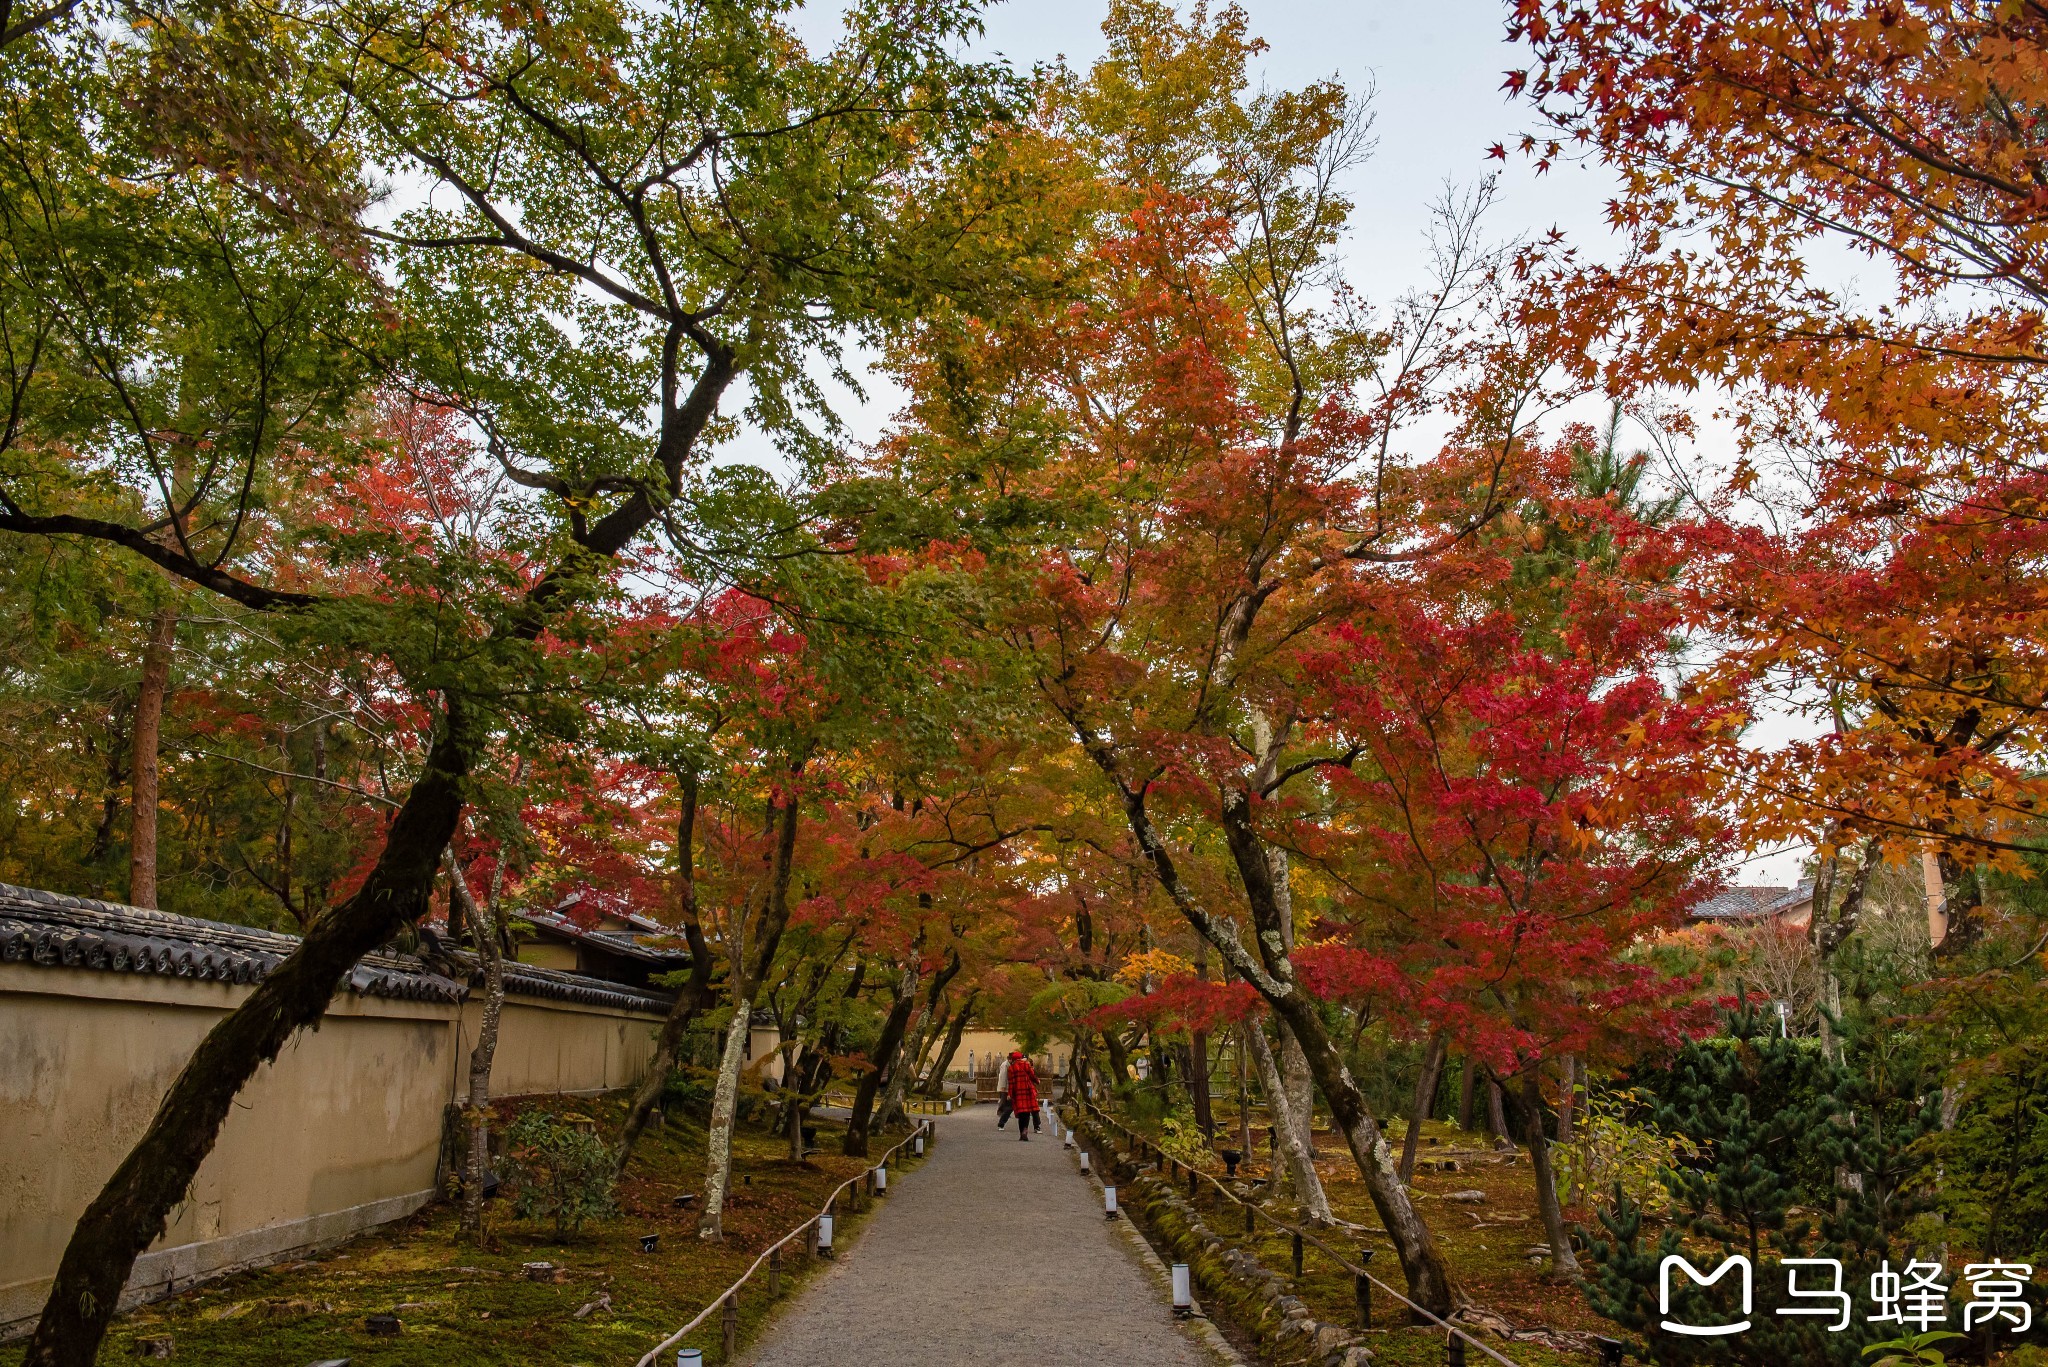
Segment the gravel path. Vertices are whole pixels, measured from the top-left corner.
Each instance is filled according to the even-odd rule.
[[[1168,1295],[1127,1246],[1123,1223],[1104,1220],[1096,1187],[1080,1176],[1073,1155],[1045,1128],[1027,1143],[1017,1140],[1015,1125],[998,1132],[992,1107],[975,1107],[937,1121],[937,1140],[924,1167],[897,1180],[864,1233],[742,1359],[750,1367],[818,1367],[822,1364],[1028,1364],[1033,1367],[1211,1367],[1219,1360],[1187,1335],[1172,1317]]]

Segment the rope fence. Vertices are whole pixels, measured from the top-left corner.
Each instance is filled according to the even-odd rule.
[[[1374,1286],[1432,1324],[1445,1330],[1453,1348],[1452,1363],[1463,1361],[1462,1346],[1468,1344],[1504,1367],[1520,1366],[1458,1326],[1429,1311],[1369,1272],[1362,1263],[1354,1262],[1313,1232],[1278,1218],[1254,1202],[1242,1198],[1210,1174],[1166,1154],[1156,1142],[1127,1127],[1078,1094],[1073,1099],[1080,1108],[1099,1123],[1122,1134],[1131,1142],[1134,1154],[1141,1155],[1149,1150],[1157,1159],[1163,1173],[1182,1172],[1193,1196],[1197,1181],[1207,1181],[1223,1199],[1243,1207],[1248,1235],[1253,1233],[1257,1219],[1290,1236],[1295,1274],[1300,1277],[1304,1245],[1314,1246],[1353,1276],[1359,1289],[1358,1304],[1365,1327],[1370,1327],[1371,1315],[1370,1286]]]
[[[839,1197],[864,1182],[874,1183],[876,1171],[883,1169],[896,1154],[919,1139],[936,1136],[933,1121],[927,1118],[914,1127],[910,1134],[883,1153],[873,1165],[838,1185],[817,1212],[763,1251],[738,1279],[689,1321],[640,1358],[635,1367],[654,1367],[660,1356],[703,1325],[716,1312],[723,1312],[724,1354],[729,1361],[736,1347],[739,1290],[766,1266],[770,1272],[770,1297],[780,1294],[780,1251],[802,1236],[818,1230],[820,1219],[833,1217]],[[807,1246],[813,1255],[818,1251],[815,1242]]]

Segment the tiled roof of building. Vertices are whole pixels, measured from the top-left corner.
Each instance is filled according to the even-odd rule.
[[[641,916],[627,917],[633,930],[611,930],[587,928],[560,913],[530,910],[520,913],[521,918],[540,928],[573,940],[584,941],[620,955],[665,968],[687,967],[690,953],[681,943],[679,933]]]
[[[1783,913],[1811,899],[1813,888],[1812,880],[1805,880],[1795,886],[1756,886],[1728,888],[1695,908],[1693,914],[1697,919],[1730,921],[1764,919]]]
[[[0,961],[247,984],[261,981],[300,944],[297,936],[0,883]],[[467,998],[471,986],[411,955],[371,953],[354,965],[344,987],[355,995],[401,1000],[455,1003]],[[665,1012],[671,1000],[667,996],[560,971],[509,963],[505,966],[508,994],[643,1011]],[[457,955],[457,964],[477,978],[473,956]]]

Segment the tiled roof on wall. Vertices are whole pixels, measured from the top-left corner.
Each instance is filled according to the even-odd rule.
[[[672,996],[574,973],[508,961],[504,966],[507,994],[563,1001],[575,1004],[666,1014],[674,1000]],[[472,981],[480,987],[482,974],[478,969]],[[462,957],[466,962],[473,961],[473,956],[465,952]]]
[[[0,883],[0,961],[250,984],[265,978],[300,942],[296,936]],[[356,995],[400,1000],[459,1003],[468,997],[470,986],[409,955],[373,953],[358,961],[346,980],[346,989]],[[587,1005],[666,1013],[668,997],[573,974],[526,965],[506,964],[507,994]],[[473,956],[461,955],[462,967],[473,967]]]

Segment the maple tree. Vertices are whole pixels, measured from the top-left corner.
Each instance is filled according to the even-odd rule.
[[[1596,161],[1619,186],[1607,213],[1620,247],[1610,260],[1556,240],[1528,253],[1531,318],[1572,338],[1583,375],[1646,407],[1673,393],[1710,392],[1739,442],[1727,480],[1694,479],[1682,532],[1695,550],[1694,577],[1679,588],[1688,621],[1716,644],[1693,687],[1728,707],[1809,717],[1807,736],[1703,757],[1693,771],[1726,793],[1745,845],[1792,838],[1817,846],[1810,938],[1821,1045],[1840,1064],[1843,1031],[1933,1047],[1949,1126],[2024,1089],[2040,1039],[2012,994],[2039,990],[2039,910],[2030,893],[2042,798],[2041,535],[2043,212],[2040,171],[2043,13],[2031,5],[1515,3],[1509,24],[1527,59],[1507,80],[1546,124],[1520,145],[1539,165],[1569,156]],[[1963,1206],[1945,1177],[1931,1187],[1956,1216]],[[1852,283],[1846,264],[1876,269]]]
[[[1580,342],[1585,367],[1617,394],[1717,385],[1737,426],[1743,457],[1728,490],[1701,497],[1702,542],[1717,570],[1696,588],[1697,620],[1728,641],[1716,670],[1729,695],[1808,711],[1820,735],[1755,752],[1728,775],[1761,840],[1803,836],[1832,853],[1857,846],[1897,862],[1936,852],[1946,887],[1951,955],[1981,935],[1979,862],[2014,865],[2041,803],[2041,528],[2043,220],[2038,173],[2041,15],[2028,6],[1973,8],[1936,4],[1550,4],[1529,0],[1511,9],[1531,62],[1508,76],[1549,125],[1521,144],[1539,163],[1570,155],[1597,158],[1620,182],[1608,216],[1624,247],[1611,263],[1551,252],[1541,314]],[[1884,272],[1875,290],[1821,283],[1826,263],[1842,252],[1871,260]],[[1832,944],[1852,927],[1829,905],[1819,918]]]
[[[984,491],[1056,509],[1025,554],[990,556],[988,575],[1006,609],[989,627],[1024,659],[1042,703],[1060,721],[1126,827],[1138,864],[1234,974],[1257,989],[1329,1103],[1397,1248],[1414,1298],[1447,1314],[1462,1296],[1388,1160],[1383,1137],[1293,960],[1296,928],[1285,851],[1262,836],[1254,812],[1286,787],[1344,760],[1322,752],[1284,696],[1288,664],[1348,607],[1472,536],[1503,511],[1522,458],[1524,415],[1542,396],[1543,357],[1489,322],[1502,317],[1470,211],[1449,215],[1438,291],[1369,326],[1336,276],[1328,254],[1347,208],[1332,183],[1358,152],[1363,115],[1338,86],[1251,97],[1243,64],[1255,47],[1235,9],[1188,25],[1158,6],[1117,5],[1105,26],[1111,53],[1075,90],[1062,135],[1096,152],[1112,183],[1130,186],[1095,243],[1089,295],[955,332],[926,331],[901,367],[916,397],[896,455],[920,489],[969,502]],[[1439,458],[1417,461],[1397,446],[1409,423],[1444,406],[1454,432]],[[1215,832],[1229,869],[1208,869],[1184,839],[1193,827]]]
[[[1632,953],[1645,938],[1674,927],[1714,883],[1714,865],[1726,849],[1720,817],[1689,782],[1691,766],[1728,748],[1728,719],[1713,706],[1678,700],[1661,677],[1680,612],[1663,590],[1682,563],[1676,538],[1640,520],[1589,430],[1531,451],[1516,507],[1485,533],[1425,564],[1403,590],[1361,596],[1326,640],[1308,643],[1287,711],[1325,760],[1314,788],[1276,789],[1256,818],[1271,842],[1321,878],[1311,921],[1318,940],[1294,956],[1313,991],[1329,1000],[1371,999],[1383,1015],[1419,1023],[1441,1053],[1455,1046],[1500,1083],[1536,1167],[1538,1200],[1559,1277],[1577,1277],[1548,1161],[1550,1075],[1581,1062],[1624,1063],[1701,1025],[1690,984]]]

